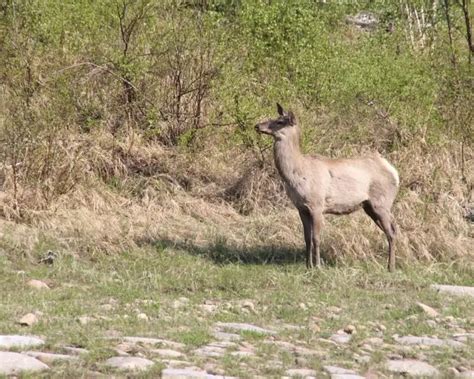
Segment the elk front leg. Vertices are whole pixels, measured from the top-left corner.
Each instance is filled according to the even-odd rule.
[[[298,209],[300,217],[302,221],[303,226],[305,243],[306,247],[306,264],[307,268],[313,268],[313,263],[311,259],[312,245],[312,218],[310,212],[306,209]]]
[[[321,211],[315,211],[311,212],[313,221],[312,226],[312,242],[311,267],[315,266],[319,267],[321,266],[320,249],[320,244],[321,238],[320,238],[323,221],[323,215]]]

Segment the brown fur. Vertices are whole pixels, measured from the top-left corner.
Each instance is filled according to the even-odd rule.
[[[395,270],[395,257],[393,246],[396,230],[390,210],[397,194],[399,181],[397,172],[384,158],[377,154],[371,156],[349,159],[331,159],[320,156],[309,156],[301,154],[300,145],[300,129],[292,112],[284,112],[281,106],[277,104],[280,117],[257,124],[256,131],[274,136],[274,158],[277,169],[284,182],[289,197],[298,210],[303,223],[307,255],[307,267],[320,266],[320,234],[325,214],[334,214],[339,215],[352,213],[361,207],[386,234],[389,247],[389,255],[388,268],[390,272]]]

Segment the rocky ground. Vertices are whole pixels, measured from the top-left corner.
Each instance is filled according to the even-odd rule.
[[[73,270],[71,262],[61,267],[35,267],[26,272],[4,264],[4,290],[0,310],[0,375],[28,377],[149,377],[176,378],[269,377],[354,379],[360,378],[429,377],[474,378],[474,287],[427,284],[436,277],[467,284],[470,278],[458,272],[448,275],[439,271],[432,277],[421,279],[411,273],[387,274],[383,268],[328,267],[316,273],[307,273],[300,263],[283,266],[266,265],[245,267],[241,265],[217,266],[206,261],[205,266],[191,268],[194,256],[172,265],[162,261],[159,271],[145,271],[135,258],[118,265],[110,261],[92,270],[89,261]]]
[[[157,335],[153,337],[131,336],[104,336],[115,355],[101,362],[99,366],[111,368],[124,373],[145,372],[154,367],[160,367],[162,378],[228,378],[221,362],[228,360],[238,361],[240,366],[250,376],[272,376],[312,378],[317,377],[329,377],[333,379],[351,379],[384,377],[394,375],[432,377],[441,376],[441,371],[430,362],[429,355],[443,352],[455,353],[459,350],[471,348],[474,340],[474,330],[461,330],[458,320],[452,317],[442,318],[434,308],[419,302],[418,307],[431,318],[427,322],[434,325],[441,323],[448,324],[455,332],[448,338],[439,338],[435,336],[386,336],[386,328],[381,324],[349,325],[326,338],[319,338],[318,344],[309,344],[299,338],[297,333],[308,326],[288,324],[264,326],[235,322],[216,322],[211,329],[212,341],[193,350],[183,343],[161,338]],[[54,370],[57,365],[76,365],[87,359],[88,349],[71,346],[58,346],[53,349],[45,347],[46,341],[39,337],[27,335],[0,335],[0,374],[13,375]],[[325,358],[329,349],[336,350],[351,350],[353,361],[348,365],[335,365]],[[474,287],[446,286],[432,286],[434,291],[439,291],[449,296],[469,296],[474,298]],[[442,374],[462,378],[474,378],[473,362],[466,362],[466,366],[461,364],[451,368]],[[355,346],[349,344],[359,328],[369,329],[372,336],[364,339]],[[205,313],[215,313],[223,304],[208,300],[198,307]],[[239,304],[244,309],[254,313],[255,305],[250,299]],[[176,308],[187,308],[188,298],[180,298],[172,305]],[[383,359],[375,370],[370,368],[374,355],[383,355]],[[322,363],[320,370],[308,368],[308,361],[317,359]],[[111,376],[90,370],[82,374],[87,377],[100,377]],[[46,288],[46,283],[35,281],[29,285]],[[79,318],[80,323],[94,322],[94,318]],[[332,312],[336,317],[342,310],[334,306]],[[148,316],[142,313],[136,317],[145,320]],[[264,366],[266,375],[259,372]]]

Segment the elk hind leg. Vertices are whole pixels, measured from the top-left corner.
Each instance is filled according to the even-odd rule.
[[[394,243],[396,232],[396,226],[392,220],[393,218],[390,211],[385,207],[375,204],[368,200],[362,204],[364,210],[372,219],[381,230],[385,233],[388,243],[388,252],[389,256],[388,261],[388,269],[391,273],[395,271],[395,260]]]

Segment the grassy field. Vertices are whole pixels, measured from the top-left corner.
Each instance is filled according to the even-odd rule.
[[[0,334],[33,334],[46,339],[42,351],[63,352],[68,345],[88,350],[76,361],[52,363],[46,377],[87,377],[120,375],[105,365],[108,358],[123,353],[150,358],[156,364],[146,372],[125,375],[157,377],[165,366],[196,366],[210,373],[247,377],[293,375],[291,369],[314,369],[317,377],[329,376],[324,365],[341,365],[369,378],[388,377],[387,359],[415,358],[432,364],[447,378],[462,370],[474,370],[473,339],[454,347],[401,345],[397,336],[436,336],[449,343],[455,334],[474,333],[474,300],[442,296],[429,288],[432,283],[474,286],[474,106],[474,57],[471,45],[473,2],[427,0],[371,1],[122,0],[26,1],[3,1],[0,6]],[[296,210],[290,204],[273,161],[272,140],[256,133],[254,124],[275,114],[276,101],[293,111],[302,130],[302,151],[334,158],[360,156],[378,151],[397,168],[402,183],[392,211],[400,232],[397,242],[397,273],[386,273],[386,240],[363,211],[341,218],[327,217],[322,236],[323,269],[309,272],[304,268],[302,226]],[[276,331],[273,336],[244,331],[235,344],[214,343],[217,322],[247,322]],[[146,336],[170,340],[149,346],[124,340],[128,336]],[[348,21],[369,12],[378,22],[368,29]],[[180,350],[170,354],[185,362],[167,362],[158,346]],[[19,326],[18,319],[33,312],[39,321],[31,326]],[[37,262],[50,250],[58,254],[52,266]],[[43,280],[51,289],[35,290],[26,284],[32,279]],[[433,307],[440,314],[430,316],[417,302]],[[208,349],[219,351],[214,357],[201,354]]]
[[[221,256],[230,253],[218,248],[208,250],[185,248],[160,243],[155,246],[116,255],[99,255],[86,259],[60,253],[52,265],[37,264],[30,258],[11,257],[7,253],[0,256],[0,284],[2,291],[0,306],[0,329],[3,334],[31,334],[45,337],[46,343],[42,351],[61,352],[63,346],[75,346],[89,350],[77,362],[52,364],[53,369],[45,377],[91,377],[92,372],[113,373],[103,363],[108,358],[118,354],[113,350],[124,336],[145,336],[162,338],[184,344],[181,349],[187,362],[199,367],[233,376],[252,377],[258,374],[268,377],[280,376],[288,369],[301,366],[320,371],[323,365],[341,365],[364,374],[385,375],[384,362],[392,354],[427,360],[449,377],[449,368],[459,366],[470,367],[474,361],[474,346],[471,339],[461,350],[443,347],[424,348],[401,346],[394,341],[394,335],[436,336],[442,338],[474,329],[474,303],[472,299],[444,297],[429,288],[431,283],[473,285],[474,271],[466,266],[442,264],[405,266],[394,274],[387,273],[381,264],[360,262],[352,266],[328,266],[310,273],[306,270],[300,256],[288,252],[285,259],[266,264],[257,258],[254,262],[223,261]],[[233,347],[221,358],[202,358],[192,351],[214,340],[212,336],[213,326],[217,321],[250,323],[278,331],[275,336],[268,337],[257,333],[242,333],[244,345],[253,351],[253,356],[236,359],[231,354]],[[329,336],[349,325],[354,325],[356,330],[347,346],[328,341]],[[155,377],[166,364],[143,346],[137,348],[132,354],[140,353],[158,363],[151,370],[136,376]],[[314,354],[299,358],[279,345],[280,340],[313,350]],[[35,311],[40,321],[29,328],[16,323],[22,315]],[[25,283],[33,278],[47,282],[51,290],[34,290]],[[430,317],[417,306],[417,301],[431,306],[439,312],[439,317]],[[382,337],[383,343],[370,349],[363,342],[369,337]],[[80,317],[90,317],[81,323]]]

